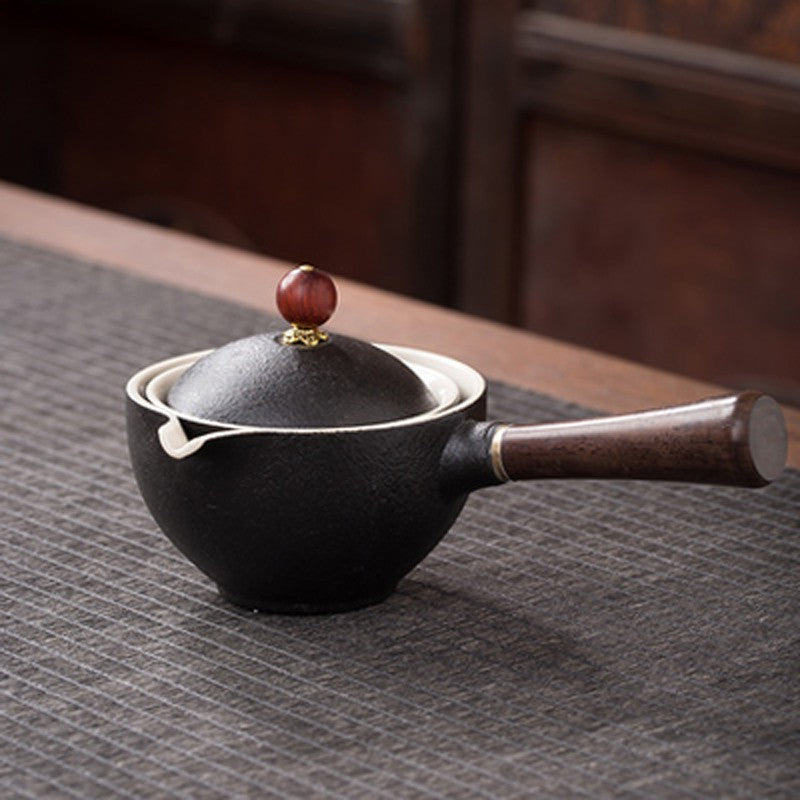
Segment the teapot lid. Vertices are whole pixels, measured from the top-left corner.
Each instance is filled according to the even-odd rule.
[[[418,376],[398,358],[374,345],[347,336],[325,332],[318,328],[330,318],[338,302],[336,288],[329,275],[306,264],[287,273],[277,287],[276,298],[278,309],[291,326],[287,331],[260,334],[231,342],[195,362],[170,388],[166,401],[175,411],[213,422],[262,427],[337,427],[385,422],[425,413],[438,405],[435,396]]]

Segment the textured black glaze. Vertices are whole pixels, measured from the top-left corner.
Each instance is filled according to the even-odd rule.
[[[471,420],[484,418],[486,397],[482,395],[468,408],[415,424],[363,431],[299,433],[262,431],[208,441],[190,457],[178,461],[164,453],[156,433],[165,416],[127,399],[128,441],[134,472],[141,492],[155,520],[178,549],[217,584],[225,597],[248,608],[289,613],[316,613],[345,610],[379,602],[433,548],[454,522],[481,470],[489,483],[494,482],[477,447],[464,449],[467,458],[477,458],[473,467],[455,466],[444,455],[450,441],[474,430]],[[189,436],[207,432],[210,427],[183,424]],[[459,475],[470,474],[469,486],[458,484]]]
[[[441,482],[444,490],[470,491],[483,487],[504,482],[497,475],[492,464],[491,447],[492,437],[498,426],[496,422],[468,421],[455,429],[448,442],[442,456]]]
[[[280,334],[270,333],[253,336],[230,343],[201,359],[182,375],[168,393],[168,404],[183,414],[224,423],[265,427],[333,427],[384,422],[424,413],[436,405],[436,400],[419,378],[397,358],[365,342],[339,335],[332,335],[328,341],[313,347],[281,344]]]

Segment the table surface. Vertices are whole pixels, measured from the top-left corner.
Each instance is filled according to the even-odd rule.
[[[340,290],[340,305],[329,327],[353,336],[432,349],[469,363],[491,378],[506,382],[602,411],[615,413],[686,402],[722,393],[720,388],[467,315],[344,280],[337,280]],[[188,236],[0,183],[0,234],[174,285],[274,313],[274,285],[291,264]],[[790,437],[788,465],[800,468],[800,409],[784,408]]]
[[[8,189],[0,201],[0,459],[0,516],[2,699],[3,797],[349,798],[573,798],[796,797],[800,779],[798,712],[800,516],[800,472],[792,469],[763,489],[626,481],[522,481],[475,491],[447,535],[384,603],[347,614],[300,617],[253,613],[222,601],[213,583],[177,552],[141,503],[125,448],[122,386],[131,374],[154,360],[269,329],[275,322],[269,287],[286,266]],[[492,376],[488,412],[492,418],[537,421],[575,418],[591,411],[553,395],[611,409],[687,399],[709,388],[368,289],[347,285],[340,327],[358,333],[380,324],[382,338],[418,343],[471,360]],[[270,508],[262,524],[276,534]],[[315,519],[290,530],[301,537]]]

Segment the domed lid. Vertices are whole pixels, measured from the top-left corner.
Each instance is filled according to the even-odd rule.
[[[259,427],[335,427],[379,423],[425,413],[437,406],[437,400],[422,380],[399,359],[376,346],[345,336],[323,332],[317,327],[327,321],[336,307],[336,288],[328,275],[305,264],[288,273],[280,282],[276,296],[278,308],[292,328],[282,333],[267,333],[244,338],[221,347],[194,363],[170,388],[166,402],[178,412],[209,421]]]

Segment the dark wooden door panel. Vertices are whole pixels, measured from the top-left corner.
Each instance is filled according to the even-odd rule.
[[[14,178],[40,189],[296,261],[313,261],[336,273],[439,302],[451,300],[455,99],[454,82],[455,0],[325,0],[247,0],[243,2],[122,0],[112,5],[85,0],[12,0],[0,6],[0,50],[4,55],[19,38],[25,43],[0,58],[3,82],[0,99],[8,99],[19,134],[0,131],[0,177]],[[48,157],[46,171],[30,162],[39,151]],[[36,68],[22,73],[15,66],[29,62]]]
[[[526,127],[526,188],[521,316],[524,324],[538,331],[682,373],[734,384],[746,378],[800,382],[800,177],[538,119]]]
[[[723,3],[712,0],[678,0],[672,3],[661,0],[525,0],[523,6],[570,17],[602,25],[617,27],[632,31],[650,33],[681,41],[687,41],[772,58],[800,63],[800,5],[794,0],[728,0]]]
[[[71,36],[65,51],[61,189],[66,195],[96,205],[191,228],[212,238],[228,238],[285,259],[316,262],[335,272],[408,291],[402,267],[408,255],[406,228],[410,194],[408,156],[397,130],[403,126],[403,94],[378,81],[218,54],[211,60],[202,48],[147,46],[125,38]]]

